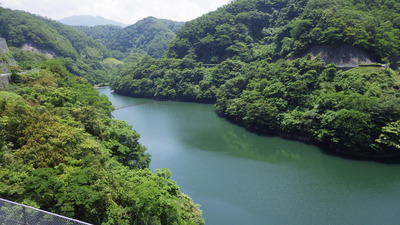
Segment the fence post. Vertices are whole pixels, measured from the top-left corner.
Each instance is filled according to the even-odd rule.
[[[23,211],[23,216],[22,214],[23,218],[23,223],[24,225],[28,225],[26,215],[26,209],[23,205],[22,207]]]

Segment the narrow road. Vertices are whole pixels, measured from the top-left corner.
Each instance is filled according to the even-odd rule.
[[[18,72],[18,74],[25,74],[29,72],[35,72],[40,71],[36,69],[34,70],[26,70]],[[5,74],[0,74],[0,76],[9,76],[13,74],[10,73],[3,73]]]

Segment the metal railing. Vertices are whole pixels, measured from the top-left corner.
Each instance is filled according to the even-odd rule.
[[[91,225],[91,224],[76,220],[52,213],[14,202],[0,198],[0,225],[61,225]]]

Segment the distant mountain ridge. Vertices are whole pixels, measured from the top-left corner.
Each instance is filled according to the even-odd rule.
[[[104,18],[100,16],[95,16],[82,15],[78,16],[72,16],[68,17],[58,20],[60,22],[67,25],[74,26],[88,26],[107,25],[113,25],[122,27],[126,27],[127,25],[120,22],[119,22]]]

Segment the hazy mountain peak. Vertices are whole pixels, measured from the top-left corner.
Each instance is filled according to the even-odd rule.
[[[104,18],[100,16],[95,16],[82,15],[78,16],[72,16],[64,18],[59,20],[59,22],[72,26],[87,26],[106,25],[114,25],[124,27],[128,26],[127,25],[119,22]]]

